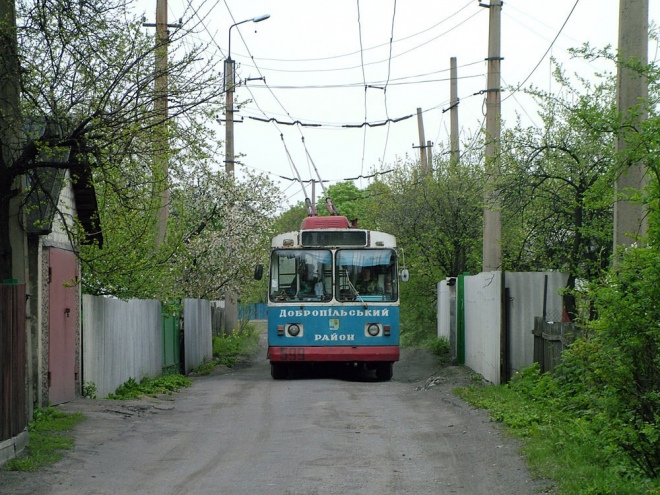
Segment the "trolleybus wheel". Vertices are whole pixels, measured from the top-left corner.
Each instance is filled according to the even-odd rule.
[[[288,374],[288,370],[287,365],[280,363],[271,363],[271,374],[272,378],[278,380],[287,378]]]
[[[393,363],[389,362],[381,362],[377,364],[375,370],[376,377],[378,380],[387,381],[391,380],[393,373]]]

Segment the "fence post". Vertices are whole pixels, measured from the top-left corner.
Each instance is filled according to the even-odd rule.
[[[456,301],[457,307],[457,332],[456,336],[457,342],[457,364],[461,365],[465,365],[465,312],[464,289],[464,274],[459,274],[457,282],[457,297]]]

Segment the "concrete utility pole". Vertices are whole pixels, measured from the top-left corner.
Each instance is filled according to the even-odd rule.
[[[627,118],[632,111],[637,112],[635,126],[648,117],[646,107],[648,96],[648,82],[646,76],[627,66],[630,61],[644,68],[648,62],[648,28],[649,0],[620,0],[619,17],[619,59],[617,78],[617,110]],[[637,237],[646,235],[648,228],[647,212],[644,206],[627,199],[631,193],[642,191],[647,183],[647,170],[645,166],[626,156],[628,145],[626,141],[628,135],[624,134],[618,137],[616,144],[617,151],[626,162],[624,171],[617,179],[615,184],[614,225],[614,262],[616,266],[617,250],[627,247],[637,241]]]
[[[157,0],[156,13],[156,23],[144,23],[144,27],[156,27],[154,98],[154,110],[155,118],[159,120],[156,143],[155,164],[156,173],[155,187],[162,186],[160,193],[161,199],[157,215],[157,232],[156,245],[162,244],[166,235],[170,201],[168,180],[169,170],[168,107],[168,52],[169,38],[168,27],[179,27],[179,25],[169,25],[167,18],[167,0]]]
[[[457,86],[457,57],[451,57],[450,60],[450,165],[456,165],[459,160],[459,138],[458,133],[459,129],[458,116],[458,102],[459,104]]]
[[[226,116],[225,121],[226,125],[225,146],[225,171],[231,181],[234,177],[234,166],[235,162],[234,147],[234,105],[235,75],[235,66],[234,62],[231,58],[231,29],[239,25],[248,22],[260,22],[269,18],[269,15],[263,15],[254,18],[248,19],[232,24],[228,31],[228,51],[224,66],[225,70],[224,79],[224,89],[226,96]],[[225,295],[224,317],[225,327],[225,333],[227,334],[234,330],[238,330],[238,309],[236,295],[226,290]]]
[[[432,147],[433,143],[429,140],[426,141],[427,155],[427,167],[429,174],[430,174],[433,168],[432,153]]]
[[[225,141],[225,171],[230,180],[233,180],[234,176],[234,104],[233,106],[235,83],[234,64],[229,51],[227,59],[225,61],[225,78],[224,85],[226,99],[225,110],[225,122],[226,126]],[[238,330],[238,307],[235,293],[226,290],[225,295],[224,316],[225,334],[228,334],[234,330]],[[231,26],[229,32],[229,44],[231,41]]]
[[[423,120],[421,108],[417,108],[417,115],[419,136],[420,160],[420,167],[423,175],[427,175],[430,171],[429,163],[428,162],[426,149],[425,140]]]
[[[483,250],[483,272],[500,270],[502,257],[501,240],[501,212],[496,183],[499,176],[501,109],[500,66],[501,16],[502,0],[491,0],[490,5],[480,4],[490,9],[489,25],[488,70],[486,96],[486,138],[485,163],[487,179],[486,189],[484,195],[485,202],[484,217]]]

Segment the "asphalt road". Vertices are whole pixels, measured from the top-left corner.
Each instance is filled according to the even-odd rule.
[[[38,473],[0,473],[0,493],[29,495],[52,494],[256,495],[405,494],[537,494],[549,483],[531,479],[515,443],[506,437],[484,412],[472,409],[453,394],[451,389],[470,382],[469,369],[439,366],[436,359],[422,351],[405,351],[401,362],[395,364],[393,381],[377,382],[369,375],[347,375],[331,369],[299,374],[289,380],[273,381],[263,353],[250,366],[195,379],[193,386],[171,397],[126,402],[81,399],[60,407],[66,411],[81,410],[89,419],[75,429],[76,447],[55,465]]]

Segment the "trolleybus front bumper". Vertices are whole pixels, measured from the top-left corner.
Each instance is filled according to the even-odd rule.
[[[394,362],[399,360],[400,353],[398,346],[362,346],[358,347],[340,346],[323,346],[313,347],[309,346],[299,347],[284,347],[274,346],[268,348],[268,357],[271,362]]]

